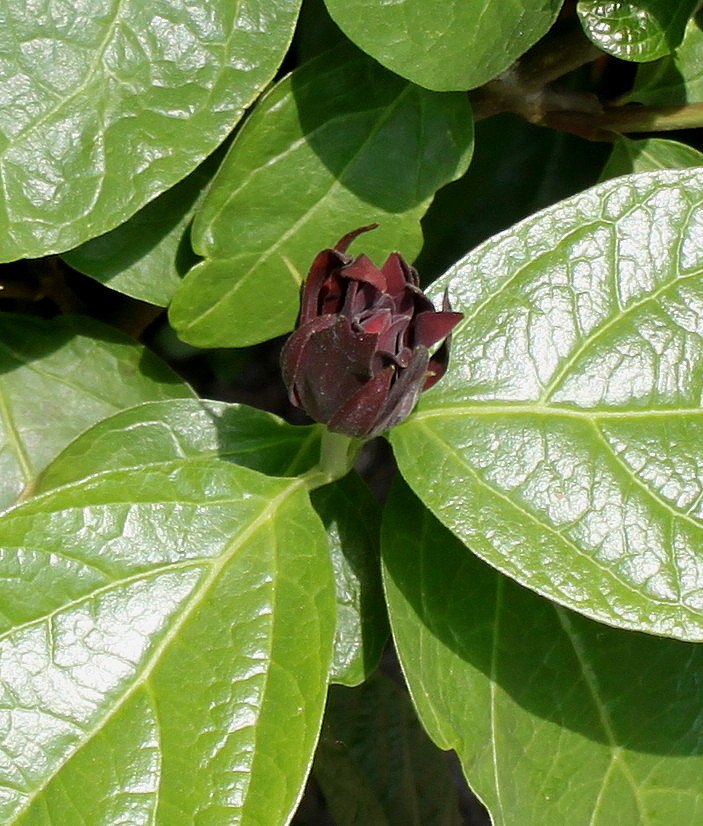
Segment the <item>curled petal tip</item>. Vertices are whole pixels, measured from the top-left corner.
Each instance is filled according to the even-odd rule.
[[[366,225],[356,229],[344,235],[335,245],[333,249],[344,254],[348,247],[357,236],[365,232],[370,231],[378,227],[378,223],[371,223],[373,224]]]

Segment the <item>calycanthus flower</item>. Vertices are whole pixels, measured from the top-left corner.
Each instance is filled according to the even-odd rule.
[[[410,414],[421,392],[435,384],[446,371],[449,354],[449,333],[464,315],[450,310],[446,294],[442,310],[438,312],[420,289],[416,271],[395,251],[379,269],[365,254],[353,257],[345,253],[354,237],[378,226],[374,224],[349,232],[333,248],[321,251],[315,258],[303,287],[300,313],[297,327],[284,346],[281,357],[283,377],[292,403],[303,410],[316,421],[326,423],[329,430],[359,438],[370,438],[401,422]],[[429,348],[443,339],[444,343],[432,355]]]

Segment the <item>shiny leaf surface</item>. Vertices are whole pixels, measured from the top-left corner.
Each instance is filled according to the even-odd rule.
[[[579,0],[577,8],[584,30],[593,42],[605,52],[625,60],[644,62],[651,61],[673,52],[680,45],[686,24],[698,5],[698,0],[625,0],[621,2],[598,0]]]
[[[703,647],[611,628],[586,619],[530,592],[478,560],[399,484],[390,496],[384,516],[382,547],[385,583],[394,638],[416,708],[429,735],[443,748],[456,748],[470,785],[489,808],[494,826],[560,826],[697,823],[703,806],[703,726],[701,720]]]
[[[454,336],[451,369],[440,383],[422,396],[416,415],[390,433],[402,474],[432,511],[480,556],[511,577],[562,604],[607,623],[690,640],[703,640],[703,513],[703,425],[700,375],[703,368],[703,251],[703,174],[698,170],[647,172],[602,184],[538,214],[480,246],[435,285],[438,295],[448,286],[452,305],[466,315]]]
[[[423,242],[419,222],[438,188],[462,173],[468,165],[472,144],[472,121],[465,95],[430,93],[392,74],[350,46],[342,46],[310,62],[279,83],[259,103],[235,139],[206,196],[192,229],[193,249],[205,258],[186,275],[170,307],[170,319],[181,338],[199,347],[246,346],[292,330],[298,313],[300,284],[318,251],[335,244],[347,231],[376,221],[381,226],[364,239],[363,252],[382,261],[392,249],[400,249],[412,260]]]
[[[325,533],[300,480],[274,479],[222,461],[176,462],[138,471],[110,471],[36,497],[0,517],[0,676],[3,740],[0,749],[0,817],[4,823],[61,825],[126,823],[165,824],[253,822],[275,826],[288,821],[302,791],[322,717],[334,629],[334,592]]]
[[[192,391],[158,358],[133,340],[111,328],[81,316],[66,316],[47,321],[38,318],[13,314],[0,314],[0,507],[5,507],[32,490],[38,473],[79,433],[101,419],[121,409],[152,399],[171,399],[193,395]]]
[[[548,31],[562,4],[562,0],[407,0],[401,3],[389,3],[376,0],[325,0],[330,15],[350,39],[383,65],[400,75],[426,88],[442,91],[470,89],[485,83],[507,67]]]
[[[202,198],[204,189],[210,181],[221,158],[220,152],[216,152],[187,177],[142,208],[124,223],[107,233],[91,240],[61,256],[71,267],[94,278],[114,290],[158,306],[167,306],[181,279],[197,259],[190,245],[189,232],[193,217]]]
[[[36,4],[15,3],[6,5],[1,35],[3,104],[0,108],[0,172],[4,184],[0,215],[0,260],[37,256],[72,247],[121,223],[148,201],[183,178],[220,143],[275,72],[291,39],[300,0],[215,0],[204,6],[181,0],[126,1],[104,0],[92,3]]]
[[[191,399],[142,404],[101,421],[74,440],[47,468],[37,481],[37,491],[46,491],[109,470],[128,470],[133,474],[178,460],[184,463],[200,463],[219,458],[271,475],[290,476],[303,473],[319,461],[321,426],[298,427],[289,425],[273,415],[247,406]],[[360,477],[352,475],[312,492],[312,503],[325,525],[336,584],[337,623],[330,679],[350,686],[361,682],[377,663],[388,632],[379,568],[379,507]]]

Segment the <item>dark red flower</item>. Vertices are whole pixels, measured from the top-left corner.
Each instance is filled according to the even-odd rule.
[[[360,438],[370,438],[401,422],[412,410],[421,391],[430,387],[440,379],[447,367],[449,352],[449,333],[464,315],[450,310],[446,296],[442,311],[436,311],[432,303],[420,290],[416,271],[396,252],[392,253],[380,269],[364,254],[354,258],[345,251],[355,236],[378,226],[374,224],[349,232],[331,249],[325,249],[316,256],[303,287],[298,327],[285,344],[281,356],[283,377],[292,403],[306,411],[312,419],[327,424],[329,430]],[[443,339],[444,343],[430,356],[429,347]]]

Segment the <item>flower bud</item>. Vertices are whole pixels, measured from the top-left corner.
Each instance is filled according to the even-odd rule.
[[[449,353],[449,333],[464,315],[451,311],[445,294],[443,310],[438,311],[420,289],[416,271],[396,252],[392,253],[380,269],[364,254],[354,258],[345,253],[355,236],[378,226],[374,223],[344,235],[333,249],[325,249],[316,256],[303,287],[300,313],[297,328],[284,345],[281,358],[283,376],[291,402],[317,421],[326,423],[329,430],[359,438],[373,437],[404,420],[411,412],[421,391],[435,384],[446,371]],[[429,348],[443,339],[444,343],[431,356]]]

